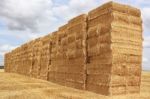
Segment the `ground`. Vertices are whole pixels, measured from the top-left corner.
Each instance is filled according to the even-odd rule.
[[[142,78],[141,93],[139,94],[132,94],[115,96],[111,97],[97,94],[91,92],[80,90],[75,89],[63,86],[58,85],[47,81],[36,79],[28,77],[21,75],[10,73],[4,73],[3,70],[0,70],[0,99],[150,99],[150,72],[143,71],[142,74]]]

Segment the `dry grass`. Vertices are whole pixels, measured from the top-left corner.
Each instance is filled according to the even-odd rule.
[[[150,72],[143,72],[142,77],[142,81],[141,92],[140,94],[124,95],[110,97],[96,94],[91,92],[78,90],[76,89],[66,87],[62,86],[49,82],[41,80],[35,79],[17,74],[0,72],[0,99],[150,99]]]
[[[0,72],[4,72],[4,69],[0,69]]]

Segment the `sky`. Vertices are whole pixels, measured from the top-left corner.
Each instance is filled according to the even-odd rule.
[[[111,0],[1,0],[0,3],[0,65],[4,65],[4,54],[29,41],[57,30],[57,28],[66,23],[70,19],[82,13],[86,13],[91,10]],[[142,66],[143,64],[143,70],[150,70],[150,1],[148,0],[112,0],[124,4],[128,4],[134,7],[136,7],[140,9],[142,13],[143,25],[143,30],[144,28],[143,35],[144,39],[143,46],[143,61]]]

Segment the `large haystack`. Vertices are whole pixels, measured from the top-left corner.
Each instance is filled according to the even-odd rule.
[[[12,72],[30,76],[43,79],[57,83],[63,85],[80,89],[87,90],[106,95],[111,95],[133,93],[139,93],[140,91],[141,74],[142,52],[142,23],[140,10],[137,9],[130,6],[118,4],[113,2],[109,2],[89,12],[88,15],[83,14],[76,17],[72,19],[65,25],[61,27],[55,32],[44,37],[37,39],[25,44],[9,53],[5,54],[5,72]]]

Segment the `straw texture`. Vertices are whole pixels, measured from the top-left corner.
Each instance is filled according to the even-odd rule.
[[[143,42],[142,33],[142,22],[140,10],[127,5],[124,5],[112,2],[109,2],[89,12],[88,15],[82,14],[68,21],[68,23],[62,26],[56,31],[45,36],[34,40],[22,45],[14,50],[10,52],[5,54],[5,72],[12,72],[16,73],[46,80],[57,83],[62,85],[94,92],[106,95],[113,95],[133,93],[140,93],[141,78],[142,48],[142,40]]]

